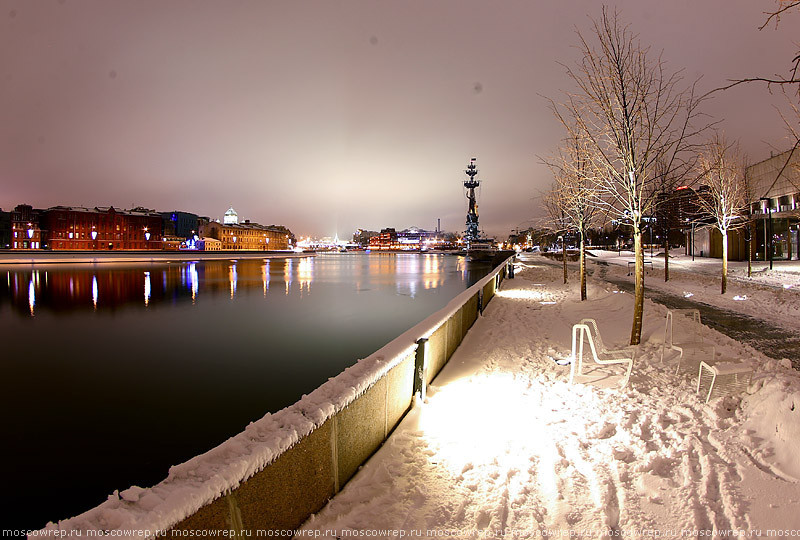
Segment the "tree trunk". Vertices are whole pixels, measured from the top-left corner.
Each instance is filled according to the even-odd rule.
[[[664,281],[667,282],[669,281],[669,230],[667,230],[666,237],[664,247]]]
[[[725,294],[727,287],[728,254],[727,231],[722,231],[722,273],[721,290],[721,294]]]
[[[563,276],[564,284],[567,284],[568,280],[567,259],[567,253],[565,240],[562,240],[562,248],[563,270]]]
[[[642,233],[639,229],[634,229],[634,236],[635,264],[635,274],[634,311],[630,342],[631,345],[640,345],[641,337],[643,314],[644,294],[644,275]]]
[[[586,273],[585,250],[585,237],[583,233],[581,233],[580,242],[580,287],[581,301],[585,301],[587,299],[586,282]]]

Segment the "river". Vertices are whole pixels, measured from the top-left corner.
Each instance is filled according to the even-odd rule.
[[[243,429],[248,423],[288,405],[436,311],[491,270],[490,265],[466,263],[463,257],[431,254],[324,254],[300,259],[254,259],[151,263],[54,264],[0,268],[0,326],[3,338],[3,375],[0,387],[3,422],[4,528],[34,528],[81,513],[104,501],[109,493],[135,485],[147,487],[165,478],[169,467],[210,449]]]

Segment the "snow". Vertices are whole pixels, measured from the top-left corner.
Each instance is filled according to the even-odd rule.
[[[646,286],[711,305],[760,318],[786,328],[796,328],[795,322],[800,316],[800,261],[775,261],[773,270],[769,270],[769,264],[763,261],[754,261],[752,265],[752,276],[747,278],[747,261],[729,261],[728,288],[726,295],[720,294],[721,272],[721,259],[696,257],[694,262],[690,256],[670,252],[670,282],[664,282],[664,262],[663,253],[654,252],[654,257],[645,256],[645,260],[653,261],[653,269],[646,268],[645,282]],[[589,265],[599,262],[608,264],[608,276],[623,279],[627,274],[627,263],[634,259],[633,253],[623,251],[621,256],[616,252],[596,250],[586,259]]]
[[[595,318],[608,348],[623,347],[629,338],[633,298],[605,282],[590,278],[587,302],[579,302],[576,271],[570,272],[570,284],[562,284],[562,270],[537,256],[522,256],[514,280],[507,280],[428,391],[426,400],[410,412],[380,450],[324,509],[307,521],[300,534],[327,537],[390,534],[425,537],[534,538],[544,536],[717,536],[746,534],[757,536],[800,534],[800,458],[795,448],[800,436],[800,377],[788,359],[776,361],[711,329],[704,330],[721,363],[741,363],[755,370],[747,393],[716,398],[706,406],[696,392],[696,376],[674,374],[674,355],[660,362],[666,307],[646,301],[642,338],[629,386],[567,384],[570,366],[557,364],[570,356],[571,325],[583,318]],[[791,265],[747,280],[735,262],[729,293],[719,295],[719,261],[695,261],[682,257],[671,264],[671,281],[665,285],[657,260],[646,284],[741,312],[761,315],[769,307],[771,321],[787,328],[795,327],[800,269]],[[609,275],[625,276],[629,259],[603,253]]]

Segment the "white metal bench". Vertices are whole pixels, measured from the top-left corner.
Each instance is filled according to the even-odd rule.
[[[580,323],[573,325],[572,336],[572,350],[570,376],[570,383],[574,382],[576,376],[587,375],[583,358],[584,348],[584,342],[588,340],[594,363],[598,366],[613,364],[622,364],[627,365],[622,381],[621,387],[627,386],[634,361],[635,351],[631,348],[616,350],[610,350],[606,348],[599,333],[596,321],[592,319],[583,319]]]
[[[700,361],[707,361],[713,364],[715,353],[715,348],[713,344],[705,342],[703,336],[703,327],[701,323],[699,309],[674,309],[667,312],[664,339],[661,354],[661,360],[663,364],[666,349],[674,350],[679,353],[676,369],[676,374],[685,373],[697,373]],[[675,327],[677,327],[679,338],[675,338]]]
[[[743,392],[747,389],[751,381],[753,370],[744,363],[722,362],[711,365],[701,360],[696,391],[705,397],[705,404],[713,398]]]

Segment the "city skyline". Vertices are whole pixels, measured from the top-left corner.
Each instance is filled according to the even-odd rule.
[[[107,5],[101,2],[31,4],[4,0],[0,36],[0,98],[6,104],[0,124],[0,174],[4,187],[0,205],[6,212],[18,204],[132,207],[188,211],[218,219],[232,205],[243,218],[288,226],[297,236],[348,238],[357,228],[410,227],[433,229],[440,218],[443,231],[463,231],[468,200],[463,195],[464,167],[476,156],[483,187],[478,200],[481,226],[488,233],[503,238],[512,229],[532,225],[541,212],[537,198],[552,182],[540,159],[554,152],[562,133],[543,96],[558,99],[570,87],[562,65],[578,60],[576,29],[586,32],[601,6],[587,0],[558,6],[513,1],[499,8],[479,1],[373,5],[356,2],[268,3],[149,2]],[[798,21],[789,14],[780,26],[757,30],[775,3],[713,0],[699,5],[684,0],[665,4],[627,0],[611,4],[654,53],[663,50],[669,70],[683,69],[687,84],[701,75],[701,92],[722,86],[730,79],[786,72],[793,52],[792,37]],[[704,108],[732,138],[740,139],[752,163],[785,149],[785,131],[777,110],[784,98],[760,84],[748,84],[720,93]]]

